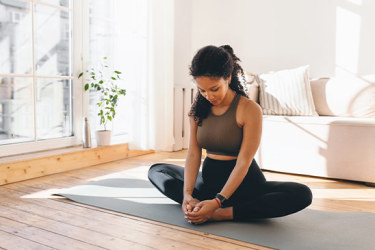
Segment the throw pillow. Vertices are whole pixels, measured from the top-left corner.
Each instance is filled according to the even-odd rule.
[[[315,110],[309,79],[309,66],[303,66],[294,69],[282,70],[277,72],[264,74],[260,75],[260,94],[259,99],[263,112],[263,114],[268,115],[312,116],[319,116]]]
[[[369,80],[354,76],[352,77],[345,77],[323,78],[311,81],[311,87],[316,108],[319,115],[332,116],[371,118],[375,118],[375,83]]]

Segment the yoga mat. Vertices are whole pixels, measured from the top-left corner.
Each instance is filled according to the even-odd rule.
[[[225,237],[258,245],[279,249],[363,249],[375,249],[375,214],[366,212],[329,212],[306,209],[294,214],[284,217],[268,219],[256,219],[250,222],[233,222],[229,221],[217,222],[210,222],[200,225],[193,225],[187,222],[182,213],[180,205],[167,198],[156,189],[147,179],[147,173],[148,167],[142,167],[105,176],[89,183],[62,190],[57,194],[77,202],[148,219]]]

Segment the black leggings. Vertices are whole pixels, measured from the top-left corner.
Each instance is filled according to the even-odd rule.
[[[312,194],[310,189],[305,185],[292,182],[285,182],[267,181],[255,160],[253,160],[243,181],[234,193],[227,201],[223,203],[223,207],[233,207],[233,221],[247,221],[256,218],[270,218],[288,215],[299,211],[310,205],[312,201]],[[207,157],[203,162],[202,171],[198,175],[192,196],[200,201],[209,199],[213,199],[216,194],[221,191],[233,169],[236,163],[236,159],[224,161],[211,159]],[[166,196],[182,205],[183,200],[184,168],[176,165],[162,163],[158,163],[151,166],[148,173],[148,178],[154,186]]]

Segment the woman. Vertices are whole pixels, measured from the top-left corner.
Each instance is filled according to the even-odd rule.
[[[260,107],[254,102],[248,99],[238,77],[244,73],[239,63],[239,58],[233,53],[233,49],[229,45],[219,47],[207,46],[199,50],[192,60],[190,71],[197,85],[199,91],[189,113],[191,133],[185,168],[175,165],[159,163],[152,166],[149,170],[149,180],[165,195],[182,205],[182,210],[188,222],[198,224],[204,223],[208,220],[223,220],[246,221],[256,218],[268,218],[284,216],[300,211],[312,203],[312,193],[308,187],[300,183],[267,181],[253,158],[260,144],[262,125],[262,113]],[[207,156],[202,164],[202,172],[199,171],[201,160],[202,148],[206,149]]]

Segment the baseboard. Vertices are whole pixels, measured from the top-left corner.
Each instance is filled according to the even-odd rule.
[[[153,153],[155,150],[148,150],[144,151],[136,150],[128,150],[128,144],[116,144],[118,145],[113,145],[94,148],[75,150],[71,152],[66,152],[53,155],[43,156],[39,156],[35,158],[31,158],[19,160],[14,160],[7,162],[0,162],[0,185],[12,183],[42,176],[59,173],[67,171],[104,163],[141,155]]]

